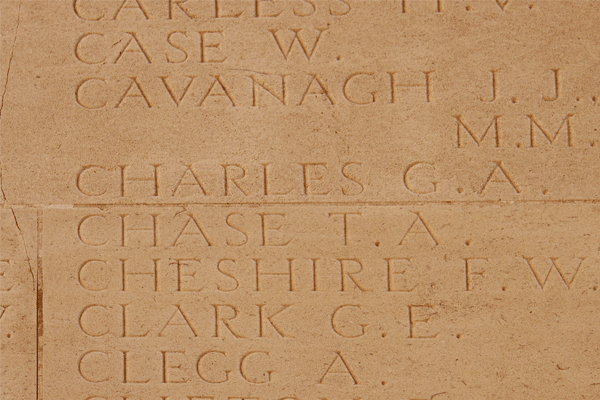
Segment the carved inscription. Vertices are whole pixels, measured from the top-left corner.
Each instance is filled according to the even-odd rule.
[[[98,400],[449,400],[600,398],[597,353],[600,299],[600,171],[598,158],[600,87],[598,68],[600,4],[591,0],[58,0],[50,2],[5,2],[2,21],[15,22],[14,43],[9,36],[0,110],[2,135],[0,181],[0,396],[1,400],[53,399]]]

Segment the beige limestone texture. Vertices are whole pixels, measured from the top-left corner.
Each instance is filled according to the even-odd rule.
[[[380,400],[520,400],[600,399],[600,1],[590,0],[0,0],[0,194],[0,400]]]

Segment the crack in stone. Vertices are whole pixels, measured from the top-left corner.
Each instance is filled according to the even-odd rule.
[[[0,101],[0,120],[2,117],[5,96],[7,91],[11,68],[19,30],[22,1],[20,1],[18,6],[17,15],[17,20],[14,37],[11,49],[7,68],[7,72],[5,82],[5,86],[2,93]],[[19,232],[23,245],[28,264],[34,290],[35,290],[35,279],[31,262],[31,260],[28,254],[26,241],[17,219],[14,209],[10,207],[11,212],[17,229]],[[0,192],[6,202],[7,200],[3,186],[3,170],[0,165]],[[0,158],[0,164],[1,162],[1,156]]]
[[[8,200],[5,194],[3,186],[3,169],[1,163],[0,165],[0,193],[2,196],[5,202],[8,203]]]
[[[20,227],[15,213],[13,208],[11,206],[10,209],[14,219],[17,230],[18,229],[21,239],[23,243],[24,249],[28,264],[29,268],[29,271],[32,278],[32,282],[35,291],[35,279],[31,262],[30,258],[28,254],[26,241],[21,228]]]
[[[2,112],[4,105],[4,100],[8,85],[11,67],[15,48],[20,24],[20,14],[22,2],[19,3],[17,14],[17,24],[15,30],[15,35],[13,41],[8,64],[5,85],[0,101],[0,120],[2,116]]]

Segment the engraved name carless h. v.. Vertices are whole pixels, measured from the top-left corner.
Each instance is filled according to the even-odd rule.
[[[151,20],[169,20],[200,21],[212,19],[230,19],[293,17],[305,18],[322,15],[335,16],[343,16],[349,14],[352,9],[352,0],[239,0],[235,1],[227,0],[161,0],[157,1],[143,0],[116,0],[99,2],[90,0],[73,0],[72,5],[72,11],[78,19],[89,22],[116,21],[131,18],[138,21]]]
[[[333,16],[344,16],[349,14],[352,10],[356,0],[242,0],[235,1],[225,0],[162,0],[158,1],[140,0],[119,0],[105,1],[100,4],[89,0],[74,0],[72,4],[72,11],[78,19],[91,22],[110,21],[116,21],[128,18],[139,21],[162,20],[191,20],[263,18],[294,17],[304,18],[322,15]],[[464,6],[456,0],[385,0],[381,2],[385,7],[397,9],[400,14],[429,13],[442,13],[459,10],[463,12],[474,11],[474,7],[470,5]],[[511,0],[484,0],[488,3],[495,5],[494,11],[506,12]],[[528,3],[528,10],[534,9],[532,5]]]

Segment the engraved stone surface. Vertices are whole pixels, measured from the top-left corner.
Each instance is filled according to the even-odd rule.
[[[596,0],[4,0],[0,1],[0,400],[439,400],[600,399],[600,81],[600,2]]]

